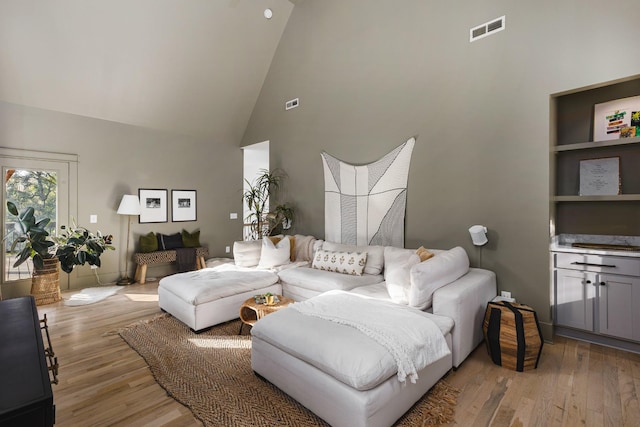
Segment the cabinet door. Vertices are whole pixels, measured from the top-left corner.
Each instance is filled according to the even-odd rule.
[[[640,308],[640,279],[631,277],[607,274],[602,274],[597,277],[599,292],[598,308],[599,314],[599,331],[600,333],[622,338],[634,340],[640,340],[640,317],[637,313]]]
[[[559,269],[555,269],[556,298],[555,302],[556,324],[558,325],[593,331],[594,321],[593,315],[594,301],[596,294],[596,274],[592,273]]]

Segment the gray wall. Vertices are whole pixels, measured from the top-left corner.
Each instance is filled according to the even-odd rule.
[[[126,237],[126,217],[117,215],[116,211],[123,194],[137,194],[139,188],[167,189],[169,201],[171,189],[197,190],[197,222],[171,222],[171,212],[167,223],[139,224],[136,218],[132,218],[130,249],[131,254],[137,248],[139,235],[152,231],[169,234],[185,230],[201,229],[201,243],[209,247],[211,256],[224,256],[224,248],[243,236],[241,220],[229,221],[229,212],[242,212],[242,155],[237,142],[232,139],[214,141],[142,128],[113,122],[27,107],[0,102],[0,147],[78,154],[78,223],[91,229],[113,234],[116,251],[106,253],[102,258],[103,266],[98,270],[102,283],[117,279],[124,270]],[[69,283],[71,289],[97,284],[93,272],[87,267],[82,267]],[[3,284],[3,294],[5,298],[28,293],[29,289]],[[176,270],[168,265],[155,268],[149,267],[148,278]],[[98,224],[89,224],[90,214],[98,214]],[[131,278],[135,269],[130,260],[129,266]]]
[[[297,215],[296,231],[324,236],[323,172],[319,153],[324,150],[345,161],[360,164],[376,160],[413,135],[418,135],[409,176],[406,228],[406,247],[448,248],[461,244],[468,252],[475,267],[479,264],[480,254],[472,245],[466,228],[479,222],[489,228],[489,243],[482,251],[482,266],[497,272],[499,290],[510,290],[519,301],[535,307],[545,327],[545,336],[550,339],[549,232],[549,172],[550,94],[637,74],[640,69],[640,57],[633,54],[640,14],[636,0],[614,0],[605,4],[597,0],[452,2],[343,0],[303,1],[293,9],[242,142],[243,146],[270,139],[272,167],[282,167],[289,175],[283,197],[294,202]],[[469,44],[469,28],[506,14],[506,31]],[[284,102],[299,96],[301,106],[285,113]]]

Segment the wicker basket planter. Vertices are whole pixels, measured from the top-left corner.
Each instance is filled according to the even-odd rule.
[[[44,267],[41,269],[36,269],[32,277],[31,295],[33,295],[37,305],[44,305],[54,303],[62,300],[59,284],[59,261],[56,257],[51,259],[44,259]]]

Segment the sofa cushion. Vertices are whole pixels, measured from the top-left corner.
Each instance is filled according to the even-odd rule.
[[[391,353],[381,345],[353,327],[302,314],[292,307],[288,307],[262,318],[252,329],[252,335],[313,366],[325,373],[357,390],[370,390],[397,373],[397,363]],[[431,319],[443,335],[449,334],[454,324],[450,318],[416,311],[417,315]],[[403,385],[398,383],[402,388],[411,386],[410,381]]]
[[[158,250],[158,241],[156,236],[154,232],[147,233],[148,234],[140,236],[139,241],[140,248],[140,252],[144,253],[148,253],[153,252]]]
[[[269,239],[275,244],[279,243],[282,239],[286,237],[290,240],[290,261],[292,262],[296,261],[295,242],[295,238],[296,237],[292,236],[276,235],[278,236],[269,236]]]
[[[234,242],[233,249],[234,262],[237,267],[253,267],[257,266],[260,260],[262,247],[262,240],[255,240],[253,241],[238,241]]]
[[[367,252],[342,252],[336,251],[318,250],[315,255],[312,264],[312,268],[326,271],[352,275],[361,276],[366,262],[367,256]]]
[[[369,246],[363,246],[349,245],[324,241],[321,249],[329,251],[350,252],[367,252],[367,257],[366,264],[364,268],[364,273],[376,275],[381,274],[384,266],[384,247],[375,245]]]
[[[282,283],[307,289],[317,292],[323,292],[331,290],[350,290],[354,288],[383,282],[384,279],[382,275],[371,275],[365,274],[358,276],[348,275],[314,269],[310,267],[299,267],[280,271],[278,274]]]
[[[260,259],[258,264],[258,268],[265,269],[276,267],[290,263],[291,249],[291,242],[289,238],[281,238],[275,245],[271,238],[262,238],[262,243]]]
[[[182,241],[184,247],[189,248],[200,247],[200,230],[196,230],[191,233],[183,229],[181,233]]]
[[[384,248],[384,260],[385,266],[384,271],[384,275],[387,291],[392,301],[399,304],[409,305],[409,292],[411,287],[410,272],[412,267],[421,262],[418,254],[414,250],[391,247],[389,246]]]
[[[459,246],[446,251],[438,251],[435,256],[428,260],[415,265],[411,269],[410,274],[411,286],[409,292],[409,305],[421,309],[425,309],[431,306],[433,298],[433,294],[437,289],[450,283],[467,273],[469,269],[469,260],[466,251]]]
[[[223,298],[257,290],[277,283],[278,278],[275,273],[267,271],[216,271],[212,269],[202,269],[189,272],[170,275],[161,279],[158,286],[174,295],[188,304],[195,306]]]
[[[158,250],[170,250],[184,247],[183,246],[182,237],[181,233],[177,233],[169,235],[158,233],[157,236],[158,246]]]
[[[294,260],[299,261],[312,261],[315,250],[314,252],[314,246],[317,241],[315,237],[310,235],[302,235],[296,234],[294,242]]]

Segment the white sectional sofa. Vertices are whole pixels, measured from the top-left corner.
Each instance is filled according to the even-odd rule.
[[[482,324],[487,302],[496,296],[496,280],[494,272],[470,267],[466,252],[460,247],[444,250],[431,250],[432,258],[422,262],[415,250],[377,246],[356,247],[327,242],[308,236],[295,235],[286,252],[281,246],[286,237],[276,245],[269,242],[237,242],[234,246],[234,260],[209,260],[207,269],[178,274],[162,279],[159,285],[160,307],[178,318],[195,330],[237,318],[242,301],[254,294],[266,292],[279,293],[296,301],[314,301],[317,296],[339,291],[403,310],[409,310],[430,318],[439,326],[450,352],[418,372],[420,380],[415,384],[402,384],[392,375],[382,381],[376,381],[361,389],[335,374],[342,366],[331,368],[320,351],[313,351],[303,342],[310,333],[322,349],[340,338],[345,343],[359,342],[349,328],[295,314],[293,308],[281,310],[262,319],[252,329],[252,366],[254,371],[277,386],[334,426],[389,426],[405,412],[449,370],[458,367],[483,339]],[[351,259],[344,254],[367,253],[360,275],[327,271],[321,259]],[[244,280],[240,283],[227,282],[222,286],[220,280],[230,274],[260,274],[260,280]],[[332,348],[337,360],[343,360],[356,350],[348,346]],[[360,264],[356,255],[354,264]]]

